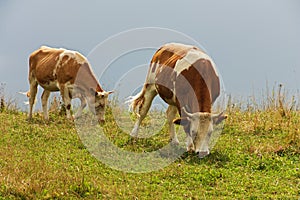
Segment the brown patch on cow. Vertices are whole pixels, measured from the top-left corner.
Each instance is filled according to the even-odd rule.
[[[158,85],[156,86],[158,93],[163,100],[168,103],[170,100],[171,99],[173,98],[173,93],[169,88],[162,85]],[[162,94],[164,95],[161,95]]]
[[[172,91],[174,90],[174,87],[173,82],[175,79],[176,74],[173,69],[174,68],[163,66],[162,65],[162,70],[156,76],[156,80],[155,82],[158,93],[161,97],[163,99],[166,101],[169,99],[172,99],[174,95]]]
[[[68,56],[70,55],[64,55],[61,60],[61,64],[63,65],[68,64],[66,63],[68,59],[72,59]]]
[[[143,105],[145,100],[144,96],[140,96],[136,99],[135,100],[133,104],[133,110],[136,110],[136,108],[139,108],[138,112],[140,112],[140,109]]]
[[[220,91],[220,86],[219,79],[210,61],[205,59],[200,59],[193,63],[190,68],[183,70],[179,76],[174,70],[177,61],[181,59],[192,49],[202,51],[196,47],[188,46],[179,46],[175,44],[169,44],[162,47],[156,52],[151,61],[152,67],[154,63],[159,63],[158,68],[156,71],[156,80],[155,82],[158,93],[160,97],[170,104],[176,105],[179,111],[183,106],[187,106],[190,112],[211,112],[211,105],[219,95]]]
[[[177,60],[182,58],[187,54],[188,50],[192,49],[194,47],[190,46],[181,46],[179,49],[178,45],[174,44],[170,44],[166,45],[157,50],[153,57],[151,61],[151,63],[159,63],[160,65],[159,67],[161,67],[161,65],[168,66],[169,67],[174,68],[175,65]]]
[[[64,49],[58,49],[46,47],[42,47],[31,54],[29,60],[30,64],[29,75],[29,80],[31,77],[35,77],[40,85],[46,87],[52,82],[56,81],[60,84],[64,84],[68,83],[73,84],[76,82],[81,86],[83,90],[94,88],[98,92],[102,92],[103,90],[100,86],[93,73],[88,63],[84,57],[78,53],[74,54],[78,57],[74,58],[67,54],[60,59],[60,55],[66,50]],[[49,90],[53,91],[58,90],[58,88],[52,88]],[[81,63],[84,59],[86,61]]]
[[[55,69],[59,55],[63,52],[63,50],[59,50],[52,52],[47,49],[43,48],[36,51],[32,53],[29,59],[30,65],[29,64],[30,68],[29,71],[30,71],[29,75],[35,77],[40,84],[45,85],[43,84],[48,84],[56,79],[55,73],[54,75],[53,72]]]
[[[210,85],[209,76],[207,76],[206,69],[202,69],[203,66],[199,66],[198,64],[194,64],[187,70],[185,70],[177,77],[175,90],[178,101],[178,107],[180,108],[187,105],[192,113],[197,112],[211,112],[211,104],[212,104],[210,92]],[[198,62],[201,63],[201,61]]]
[[[208,91],[209,89],[209,95],[210,93],[212,103],[214,103],[217,98],[220,94],[220,82],[219,78],[216,73],[210,60],[204,59],[200,59],[193,63],[193,66],[196,70],[197,68],[198,73],[201,77],[207,86]]]
[[[75,80],[77,77],[77,73],[79,69],[80,67],[81,69],[81,64],[78,63],[76,59],[73,59],[68,56],[64,56],[59,64],[59,66],[56,71],[57,77],[58,82],[64,84],[68,82],[69,82],[72,84],[74,84]]]
[[[69,103],[66,107],[67,110],[70,110],[71,109],[71,105]]]
[[[174,86],[173,82],[176,78],[176,74],[173,70],[176,64],[177,60],[182,59],[192,47],[182,46],[180,50],[176,44],[169,44],[164,46],[157,50],[153,57],[151,61],[151,66],[153,66],[158,67],[156,76],[156,80],[155,82],[158,93],[162,99],[168,103],[170,103],[174,95],[173,90],[174,92]],[[152,69],[152,72],[156,71]]]

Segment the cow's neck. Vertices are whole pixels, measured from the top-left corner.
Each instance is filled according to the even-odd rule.
[[[84,64],[83,64],[78,72],[76,82],[77,87],[78,87],[86,92],[90,91],[91,88],[95,90],[97,92],[103,92],[103,89],[101,88],[99,83],[96,78],[94,74],[91,70],[88,64],[88,63]]]

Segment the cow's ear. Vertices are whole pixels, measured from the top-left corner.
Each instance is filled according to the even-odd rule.
[[[182,117],[184,118],[178,118],[173,120],[174,125],[175,124],[184,126],[188,124],[189,122],[188,118],[186,117]]]
[[[213,123],[213,124],[218,125],[219,124],[228,117],[227,115],[222,112],[221,113],[212,115]]]
[[[97,96],[98,94],[98,93],[95,89],[91,88],[90,89],[90,94],[94,96]]]
[[[107,93],[108,95],[114,93],[114,91],[108,91]]]
[[[102,92],[98,92],[96,95],[99,97],[103,98],[108,97],[109,94],[114,93],[114,91],[107,91],[109,92],[104,91]]]
[[[113,91],[109,91],[107,92],[102,92],[101,95],[102,98],[107,97],[109,96],[107,95],[111,95],[110,94],[115,92]]]

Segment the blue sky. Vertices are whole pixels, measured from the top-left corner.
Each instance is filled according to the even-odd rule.
[[[300,1],[296,0],[257,0],[247,1],[231,0],[221,1],[211,0],[179,1],[159,0],[145,1],[134,0],[120,1],[113,0],[107,1],[84,1],[68,0],[62,1],[54,0],[50,1],[38,0],[19,1],[13,0],[1,0],[0,5],[0,82],[6,84],[5,90],[7,94],[14,96],[19,91],[27,91],[29,87],[27,78],[28,74],[28,57],[30,53],[42,45],[68,48],[80,51],[87,56],[93,48],[111,36],[130,29],[146,27],[159,27],[176,30],[190,36],[203,46],[214,60],[223,78],[227,93],[237,96],[249,96],[266,88],[266,82],[271,88],[277,83],[281,83],[292,93],[296,94],[300,87]],[[151,58],[151,52],[147,52],[146,56],[142,57],[141,64],[149,62]]]

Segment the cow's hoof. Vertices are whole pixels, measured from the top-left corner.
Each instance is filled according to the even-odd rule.
[[[174,145],[179,145],[179,142],[177,138],[173,138],[172,140],[171,138],[171,144]]]
[[[130,136],[134,138],[138,137],[138,128],[136,127],[134,127],[131,132],[130,135]]]
[[[105,120],[101,119],[98,120],[98,121],[100,125],[104,125],[105,124]]]
[[[130,135],[131,137],[136,138],[137,138],[138,134],[135,132],[131,132]]]
[[[74,122],[75,120],[74,116],[72,115],[68,116],[67,117],[67,118],[69,121]]]

